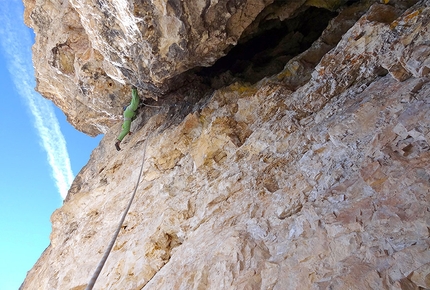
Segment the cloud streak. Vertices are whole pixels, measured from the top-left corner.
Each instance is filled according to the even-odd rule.
[[[63,200],[66,196],[74,177],[71,166],[65,139],[62,133],[51,102],[40,96],[35,90],[34,69],[32,65],[31,52],[32,38],[29,29],[24,25],[22,16],[23,12],[22,2],[15,0],[0,0],[2,8],[0,14],[0,43],[7,57],[8,70],[20,96],[24,99],[34,118],[34,125],[40,138],[40,143],[42,147],[46,152],[48,162],[52,170],[52,176]]]

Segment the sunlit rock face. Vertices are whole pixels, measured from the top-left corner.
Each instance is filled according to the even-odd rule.
[[[225,15],[215,28],[227,34],[197,42],[197,31],[216,29],[197,17],[200,6],[176,2],[140,1],[138,5],[115,1],[46,3],[27,3],[28,22],[41,17],[40,8],[48,13],[50,5],[63,8],[63,17],[76,19],[73,30],[66,32],[65,21],[56,20],[63,37],[80,39],[82,54],[65,46],[59,47],[54,62],[51,44],[59,43],[53,34],[36,30],[38,41],[33,52],[46,62],[36,65],[39,91],[51,84],[52,93],[45,95],[61,105],[69,119],[80,120],[77,128],[98,128],[106,134],[72,185],[64,205],[52,214],[51,244],[28,274],[21,289],[85,289],[115,230],[136,184],[143,159],[143,172],[135,200],[94,289],[430,289],[430,81],[430,5],[428,1],[272,1],[236,1],[235,7],[249,6],[249,24],[227,29],[233,22],[233,12],[227,17],[220,7],[231,7],[231,2],[210,2],[204,7],[209,15]],[[130,82],[138,85],[140,94],[150,106],[142,108],[132,126],[132,135],[126,137],[119,153],[113,146],[121,125],[118,118],[122,104],[130,100]],[[162,28],[161,17],[173,25],[187,23],[181,49],[189,54],[168,55],[178,30]],[[130,39],[143,32],[148,22],[124,21],[141,16],[145,10],[154,22],[154,38],[132,44]],[[86,97],[66,93],[81,90],[78,79],[97,88],[87,90]],[[84,65],[84,46],[90,53],[86,75],[78,64]],[[126,31],[112,35],[108,50],[105,32],[109,30]],[[140,69],[148,71],[145,77],[137,77]],[[67,66],[67,59],[73,59],[74,66]],[[152,44],[151,53],[142,47]],[[73,118],[77,107],[83,110]],[[133,58],[134,49],[142,51]],[[155,69],[166,64],[163,72]],[[207,52],[196,43],[207,46]]]

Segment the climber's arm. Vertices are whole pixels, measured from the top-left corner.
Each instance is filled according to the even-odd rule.
[[[133,112],[137,110],[139,103],[140,99],[139,98],[138,93],[136,88],[133,88],[132,91],[132,100],[129,106]]]

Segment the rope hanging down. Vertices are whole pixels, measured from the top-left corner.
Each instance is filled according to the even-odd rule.
[[[114,234],[110,243],[98,265],[95,271],[86,288],[86,290],[92,290],[97,279],[110,253],[115,243],[123,223],[128,212],[130,208],[136,193],[140,180],[143,170],[146,152],[149,136],[148,137],[145,141],[145,145],[144,150],[142,162],[137,182],[133,193],[127,207],[124,212],[115,233]]]

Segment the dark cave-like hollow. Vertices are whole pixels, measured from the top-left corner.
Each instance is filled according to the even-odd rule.
[[[205,79],[208,84],[215,89],[228,85],[236,81],[246,82],[253,84],[264,78],[281,72],[287,62],[292,58],[306,50],[318,39],[327,26],[330,20],[335,17],[338,13],[323,9],[314,7],[310,7],[291,19],[287,19],[283,21],[277,20],[260,21],[259,27],[260,31],[254,34],[256,36],[246,41],[239,40],[238,44],[229,50],[225,56],[216,61],[214,65],[210,67],[202,67],[195,69],[195,74]]]
[[[172,124],[178,124],[191,112],[201,109],[214,90],[238,82],[254,84],[262,79],[276,74],[282,71],[289,60],[310,48],[313,43],[318,39],[326,28],[330,20],[334,18],[338,13],[320,8],[310,7],[293,17],[283,21],[271,19],[267,20],[258,20],[258,29],[247,34],[246,39],[239,40],[237,45],[229,49],[226,55],[215,62],[212,66],[195,68],[173,79],[169,86],[170,90],[165,94],[161,95],[157,101],[153,100],[158,106],[168,107],[168,115]],[[148,108],[144,118],[149,118],[154,112]],[[150,106],[152,101],[146,101]],[[278,4],[283,0],[277,0]]]

